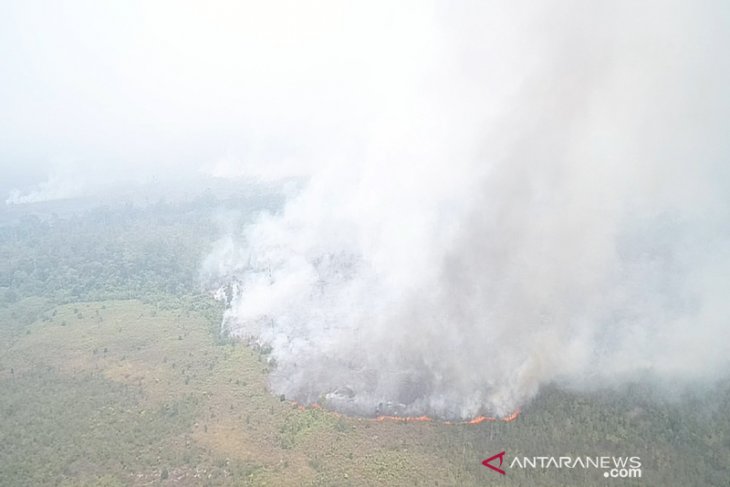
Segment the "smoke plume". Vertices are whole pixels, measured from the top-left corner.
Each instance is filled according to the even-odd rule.
[[[407,36],[379,38],[373,21],[373,42],[393,42],[394,56],[371,61],[367,88],[369,107],[357,122],[332,135],[334,145],[351,149],[334,155],[326,144],[316,147],[323,163],[278,214],[267,214],[221,240],[204,264],[209,275],[230,277],[231,300],[224,321],[225,331],[271,349],[271,390],[304,403],[318,402],[350,414],[422,415],[453,419],[506,414],[528,401],[548,382],[579,388],[613,386],[645,376],[685,383],[717,379],[728,369],[730,302],[730,175],[728,170],[729,76],[724,6],[707,2],[533,2],[530,8],[447,2],[395,14],[387,21],[392,33],[405,29]]]

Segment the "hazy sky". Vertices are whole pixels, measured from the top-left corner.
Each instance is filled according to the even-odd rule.
[[[372,157],[365,152],[393,140],[410,141],[413,124],[438,124],[444,115],[467,122],[456,127],[443,126],[429,132],[461,137],[466,126],[485,125],[505,110],[519,111],[512,98],[525,81],[557,74],[584,88],[602,76],[618,90],[622,83],[656,83],[663,69],[669,77],[655,88],[658,101],[678,83],[687,83],[689,70],[671,70],[675,59],[686,68],[698,62],[705,79],[688,81],[716,92],[727,76],[727,59],[712,48],[712,43],[727,41],[727,4],[723,2],[643,2],[640,9],[631,2],[495,2],[375,1],[361,2],[276,0],[263,2],[223,0],[202,2],[180,1],[5,1],[0,18],[0,169],[2,194],[15,187],[26,195],[40,181],[47,196],[113,180],[170,178],[203,172],[220,176],[302,174],[329,164],[353,164]],[[608,55],[584,63],[596,44]],[[718,102],[698,91],[695,102],[705,105]],[[647,67],[648,76],[636,76],[636,68]]]
[[[314,159],[320,165],[331,159],[350,157],[364,141],[375,110],[398,99],[389,95],[411,88],[397,85],[416,61],[421,50],[432,51],[434,7],[427,2],[380,2],[279,1],[265,2],[214,1],[210,2],[86,2],[4,2],[0,25],[0,55],[3,67],[0,82],[0,161],[5,191],[16,183],[22,187],[49,177],[58,186],[108,180],[203,171],[225,176],[253,173],[264,176],[308,172]]]

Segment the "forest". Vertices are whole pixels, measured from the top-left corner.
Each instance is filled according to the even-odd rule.
[[[566,390],[557,384],[543,389],[514,422],[485,422],[477,425],[355,418],[312,407],[304,407],[268,392],[267,374],[271,366],[265,352],[220,335],[223,307],[200,276],[200,261],[221,232],[214,215],[226,206],[240,208],[243,222],[262,211],[276,211],[280,202],[276,197],[247,196],[244,200],[220,201],[208,194],[193,201],[90,206],[61,214],[30,209],[3,219],[0,229],[0,486],[253,485],[365,486],[374,485],[464,486],[469,485],[539,486],[544,485],[727,485],[730,471],[730,385],[722,383],[713,388],[679,392],[671,397],[659,392],[650,381],[632,383],[617,390],[598,386],[591,393]],[[501,477],[483,466],[480,461],[504,449],[508,461],[517,456],[606,455],[641,457],[642,477],[637,479],[607,479],[598,470],[514,469]]]

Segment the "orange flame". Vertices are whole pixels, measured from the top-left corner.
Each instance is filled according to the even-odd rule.
[[[507,416],[501,417],[478,416],[470,420],[460,421],[445,421],[438,420],[439,423],[446,424],[466,424],[473,425],[480,424],[484,422],[506,422],[504,423],[514,422],[520,416],[521,412],[520,407]],[[382,415],[374,418],[357,418],[361,420],[374,420],[378,422],[394,421],[410,423],[411,422],[432,422],[437,421],[428,416],[402,416]],[[313,409],[325,409],[318,403],[312,403],[306,406],[294,401],[294,403],[300,411],[308,408]],[[329,412],[338,416],[342,416],[342,414],[334,411]]]
[[[497,421],[497,418],[492,417],[478,416],[468,421],[468,424],[479,424],[483,422],[492,422]]]
[[[522,411],[518,408],[511,414],[501,419],[501,421],[506,422],[512,422],[516,420],[519,416],[521,412]]]

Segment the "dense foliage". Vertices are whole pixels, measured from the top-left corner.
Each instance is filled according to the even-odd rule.
[[[147,297],[163,293],[179,295],[199,291],[198,268],[207,246],[219,231],[211,218],[211,210],[205,206],[159,204],[146,207],[125,206],[120,208],[105,207],[63,217],[55,215],[41,216],[32,213],[22,216],[17,223],[0,227],[0,298],[9,304],[27,296],[45,296],[65,301],[112,298]]]
[[[218,232],[212,218],[217,203],[200,201],[194,204],[110,207],[64,215],[24,215],[0,229],[0,486],[77,485],[353,485],[513,485],[727,485],[730,473],[730,384],[717,384],[709,390],[684,391],[669,399],[645,383],[589,393],[569,393],[556,387],[545,389],[516,422],[455,425],[346,418],[320,409],[302,408],[266,391],[269,363],[263,351],[216,338],[222,309],[202,288],[198,276],[200,261]],[[503,449],[510,458],[525,455],[639,455],[642,461],[642,479],[604,479],[599,470],[510,470],[504,478],[482,467],[481,460]]]

